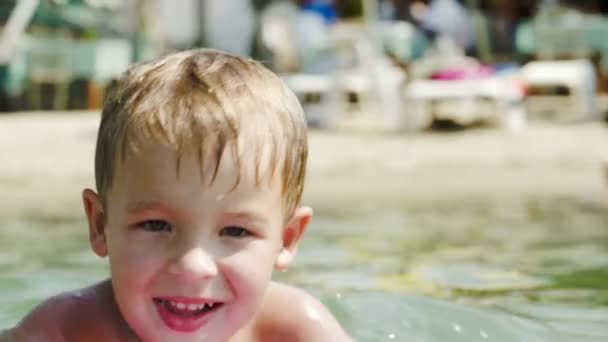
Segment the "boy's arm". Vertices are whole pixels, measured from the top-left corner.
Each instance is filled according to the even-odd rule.
[[[263,331],[270,332],[270,336],[280,336],[279,340],[285,340],[305,342],[313,342],[326,341],[339,342],[352,340],[325,306],[311,295],[300,289],[276,283],[272,283],[261,314],[266,327]],[[270,340],[263,337],[261,340]]]

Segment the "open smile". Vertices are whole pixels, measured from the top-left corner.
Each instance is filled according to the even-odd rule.
[[[216,311],[222,307],[224,303],[207,300],[182,297],[155,297],[153,300],[159,314],[164,323],[172,330],[180,332],[192,332],[197,330],[204,326],[211,317],[212,313]]]

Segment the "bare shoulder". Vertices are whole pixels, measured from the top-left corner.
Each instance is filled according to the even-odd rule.
[[[7,330],[0,330],[0,342],[5,342],[14,341],[15,339],[12,328]]]
[[[112,310],[110,298],[112,295],[110,282],[106,281],[84,289],[67,292],[51,297],[40,304],[27,315],[13,328],[0,335],[0,342],[9,341],[41,341],[58,342],[78,340],[84,335],[100,337],[98,340],[114,340],[108,337],[117,336],[117,325],[113,323],[115,314]]]
[[[64,321],[63,317],[68,313],[72,302],[74,301],[73,294],[69,293],[63,293],[45,300],[37,306],[28,314],[13,328],[2,333],[0,341],[24,341],[49,341],[53,342],[58,341],[66,341],[63,329]]]
[[[270,285],[261,309],[257,325],[263,336],[274,336],[276,340],[303,341],[330,341],[334,342],[347,341],[352,341],[334,317],[324,305],[311,295],[301,289],[274,282]],[[266,337],[261,340],[270,340]]]

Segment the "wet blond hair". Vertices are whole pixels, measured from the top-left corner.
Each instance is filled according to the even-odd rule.
[[[262,182],[264,170],[280,175],[285,214],[290,215],[300,202],[303,189],[307,156],[307,129],[302,107],[295,96],[278,77],[256,61],[211,49],[200,49],[175,53],[153,61],[134,65],[125,73],[105,99],[96,147],[95,172],[97,190],[103,201],[112,184],[118,164],[145,142],[151,140],[173,148],[178,156],[176,167],[179,172],[179,159],[186,149],[197,153],[201,164],[201,175],[213,182],[217,174],[222,154],[230,148],[242,175],[247,164],[254,165],[256,183]],[[210,175],[203,175],[203,170],[211,170]]]

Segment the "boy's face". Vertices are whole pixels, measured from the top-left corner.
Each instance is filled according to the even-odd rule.
[[[113,185],[107,195],[107,207],[103,209],[95,193],[87,189],[83,196],[89,221],[91,245],[99,256],[109,255],[114,293],[121,313],[129,325],[140,338],[147,341],[224,341],[251,320],[262,301],[274,267],[288,267],[300,237],[305,229],[311,214],[309,209],[301,207],[285,226],[279,176],[270,183],[255,184],[253,175],[245,174],[241,177],[238,186],[233,188],[239,172],[229,151],[224,152],[215,181],[210,186],[207,169],[202,178],[199,159],[193,154],[183,154],[178,174],[176,167],[176,156],[172,151],[158,144],[149,144],[137,155],[129,158],[118,167]]]

